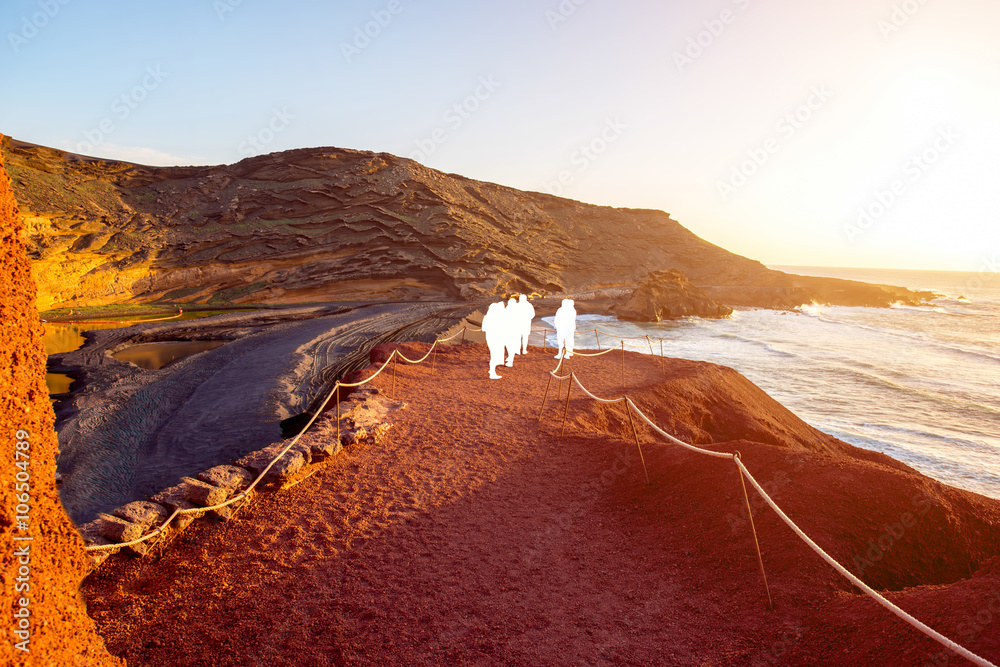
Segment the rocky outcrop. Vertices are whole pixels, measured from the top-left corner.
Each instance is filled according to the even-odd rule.
[[[36,293],[22,239],[23,226],[0,155],[0,311],[0,421],[2,425],[3,472],[0,476],[0,541],[5,545],[0,557],[4,585],[0,598],[6,637],[0,644],[0,665],[123,665],[122,661],[109,655],[80,599],[79,586],[86,572],[82,540],[62,507],[55,486],[55,459],[58,448],[52,414],[44,380],[45,358],[36,303]]]
[[[651,273],[634,291],[628,301],[620,307],[615,309],[615,314],[621,319],[634,321],[657,322],[666,319],[677,319],[690,316],[709,318],[724,318],[732,314],[732,308],[717,303],[688,281],[683,272],[671,269]]]
[[[652,270],[679,269],[698,287],[724,290],[711,298],[733,305],[768,305],[776,295],[793,289],[799,302],[840,302],[862,283],[793,277],[704,241],[662,211],[595,206],[540,193],[527,192],[436,171],[410,160],[386,154],[334,148],[299,149],[245,159],[230,166],[156,168],[91,158],[13,140],[3,141],[18,198],[28,212],[28,251],[34,262],[41,308],[128,303],[295,303],[392,298],[477,298],[505,292],[573,293],[601,288],[634,287]],[[885,294],[881,301],[920,302],[920,295],[904,292],[902,298]]]

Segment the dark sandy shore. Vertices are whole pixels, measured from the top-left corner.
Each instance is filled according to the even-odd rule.
[[[59,470],[63,477],[61,496],[68,513],[78,524],[90,520],[97,513],[149,495],[176,482],[181,475],[189,475],[282,439],[280,421],[304,410],[334,377],[338,364],[365,343],[404,329],[408,338],[433,340],[434,334],[456,323],[456,303],[388,303],[371,305],[314,306],[267,311],[235,312],[195,320],[153,323],[89,332],[87,344],[78,351],[52,356],[49,370],[70,373],[81,387],[57,406],[57,427],[60,443]],[[226,345],[185,358],[159,370],[146,370],[111,357],[110,353],[135,344],[168,340],[226,340]]]
[[[232,522],[192,525],[161,556],[107,563],[84,583],[88,607],[112,653],[127,658],[129,666],[536,665],[967,665],[862,595],[815,555],[757,499],[752,504],[774,606],[768,609],[735,465],[659,442],[647,428],[638,428],[651,481],[647,484],[628,422],[618,405],[599,405],[573,391],[564,435],[560,430],[566,392],[538,419],[553,354],[534,347],[497,381],[487,380],[487,348],[479,344],[443,348],[433,365],[399,366],[394,393],[407,406],[396,412],[384,443],[351,445],[290,489],[260,496]],[[823,548],[916,617],[996,663],[1000,658],[1000,502],[944,486],[881,454],[856,449],[812,429],[731,369],[700,362],[666,360],[663,368],[648,356],[626,354],[627,392],[653,419],[679,436],[719,451],[740,450],[744,462],[790,516]],[[621,394],[620,357],[616,353],[595,359],[573,358],[572,367],[598,396]],[[404,345],[407,356],[420,356],[428,345]],[[320,421],[316,433],[334,437],[330,421]],[[391,376],[383,373],[374,383],[389,392]]]

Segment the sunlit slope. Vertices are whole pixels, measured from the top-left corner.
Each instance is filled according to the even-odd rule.
[[[633,285],[653,270],[679,268],[698,286],[718,288],[718,299],[743,305],[793,306],[834,293],[811,279],[788,276],[700,239],[662,211],[603,207],[446,174],[388,154],[332,148],[300,149],[251,158],[229,166],[157,168],[90,158],[7,139],[3,146],[16,193],[27,218],[29,255],[33,260],[41,308],[147,302],[275,303],[388,298],[474,298],[505,291],[575,292],[600,287]],[[851,299],[882,306],[900,298],[898,294],[841,280]]]

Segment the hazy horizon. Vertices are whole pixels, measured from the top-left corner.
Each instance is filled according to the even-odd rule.
[[[1000,247],[1000,191],[994,185],[1000,175],[1000,48],[994,40],[1000,7],[984,0],[846,2],[827,7],[776,0],[715,0],[700,4],[630,0],[613,5],[585,0],[515,1],[502,5],[446,1],[427,6],[405,0],[380,0],[343,6],[300,0],[277,7],[232,0],[83,4],[62,0],[17,1],[0,9],[7,45],[0,50],[7,99],[0,111],[0,131],[19,140],[98,157],[162,166],[220,164],[281,150],[330,146],[391,153],[449,173],[600,205],[663,210],[709,242],[770,265],[996,272]]]

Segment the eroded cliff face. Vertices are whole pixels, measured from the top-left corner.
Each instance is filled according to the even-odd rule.
[[[86,572],[82,540],[62,507],[55,486],[55,458],[58,446],[53,424],[54,418],[44,380],[46,358],[41,342],[41,329],[35,299],[35,290],[22,238],[23,227],[0,155],[0,347],[0,416],[3,458],[0,491],[0,539],[4,546],[0,559],[3,575],[2,611],[5,636],[0,645],[0,665],[78,666],[124,665],[108,654],[79,596],[79,585]]]
[[[633,286],[654,270],[680,268],[695,285],[725,287],[721,301],[767,306],[776,292],[807,303],[816,290],[797,279],[703,241],[662,211],[601,207],[446,174],[392,155],[332,148],[301,149],[251,158],[230,166],[155,168],[84,157],[8,139],[3,145],[17,196],[27,214],[29,255],[34,262],[41,308],[119,303],[177,302],[278,303],[387,298],[475,298],[507,291],[575,292],[602,287]],[[876,289],[880,306],[900,298]]]

